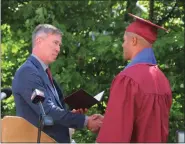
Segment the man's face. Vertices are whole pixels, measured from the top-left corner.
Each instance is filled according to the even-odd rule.
[[[131,58],[132,47],[132,43],[131,40],[132,40],[130,36],[129,35],[125,33],[123,39],[123,45],[122,43],[123,50],[123,58],[126,60],[130,60]]]
[[[62,39],[61,35],[52,34],[48,34],[46,38],[42,39],[41,40],[40,44],[40,48],[42,56],[43,61],[47,64],[49,64],[55,61],[60,51],[60,48]]]

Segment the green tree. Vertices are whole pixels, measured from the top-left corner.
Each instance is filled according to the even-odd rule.
[[[2,24],[1,28],[2,32],[2,87],[12,86],[10,85],[16,70],[26,59],[31,51],[31,34],[36,25],[40,23],[50,23],[60,28],[64,34],[62,39],[63,43],[59,56],[56,62],[51,65],[51,69],[54,76],[57,81],[64,90],[66,96],[81,87],[93,95],[105,89],[105,96],[101,104],[95,106],[89,110],[88,114],[99,113],[103,114],[106,106],[109,94],[109,89],[113,78],[124,68],[127,63],[122,58],[122,45],[124,31],[127,25],[132,19],[125,14],[129,12],[145,18],[149,18],[156,23],[159,23],[168,29],[170,33],[159,32],[158,40],[154,45],[154,49],[159,66],[164,72],[170,81],[173,93],[173,105],[171,110],[170,123],[170,131],[169,142],[175,142],[175,131],[178,129],[184,129],[183,113],[184,105],[184,86],[183,81],[184,67],[184,61],[183,48],[184,44],[183,33],[184,29],[183,24],[184,11],[183,2],[172,0],[174,1],[157,1],[153,0],[149,1],[89,1],[34,1],[28,0],[24,1],[18,0],[12,1],[2,1]],[[78,142],[94,142],[96,135],[85,129],[75,132],[74,139]],[[2,115],[15,115],[15,105],[12,97],[3,102],[2,111]],[[142,7],[145,7],[148,12],[144,12]]]

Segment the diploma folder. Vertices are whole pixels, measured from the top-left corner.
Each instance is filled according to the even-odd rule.
[[[82,89],[79,90],[66,97],[64,100],[65,103],[68,104],[71,109],[78,109],[83,108],[83,109],[87,108],[88,109],[94,105],[99,103],[101,100],[103,96],[104,92],[105,91],[103,91],[99,93],[95,96],[94,97]]]

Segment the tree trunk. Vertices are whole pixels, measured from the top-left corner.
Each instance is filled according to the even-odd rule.
[[[127,0],[126,11],[124,18],[125,21],[127,21],[131,18],[128,17],[128,13],[133,13],[136,6],[137,0],[134,0],[130,1],[132,0]]]
[[[184,56],[185,54],[185,3],[183,3],[183,11],[184,15],[183,19],[184,23]],[[185,71],[185,61],[184,63],[184,73]],[[184,76],[184,78],[185,78],[185,77]]]
[[[153,17],[154,5],[154,0],[150,0],[149,5],[149,20],[152,21],[153,21]]]

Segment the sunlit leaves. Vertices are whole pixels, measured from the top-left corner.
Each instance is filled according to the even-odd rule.
[[[11,81],[16,69],[25,61],[28,55],[28,49],[31,48],[31,34],[36,25],[40,23],[50,23],[61,29],[63,33],[61,50],[57,60],[51,66],[52,74],[59,84],[64,90],[65,96],[78,89],[82,88],[93,95],[103,90],[106,90],[103,103],[103,107],[106,107],[107,101],[109,94],[109,90],[112,80],[125,66],[122,59],[123,51],[122,44],[124,31],[130,21],[125,21],[124,16],[127,12],[126,10],[144,18],[148,18],[149,14],[142,11],[140,8],[136,10],[136,0],[130,2],[129,10],[127,7],[128,1],[27,1],[22,2],[12,1],[4,1],[2,6],[3,16],[1,29],[2,31],[2,42],[1,46],[2,52],[2,87],[11,86]],[[169,79],[173,93],[173,105],[171,110],[170,125],[170,142],[174,142],[175,138],[174,133],[178,128],[183,127],[183,123],[181,119],[183,114],[184,102],[184,88],[183,84],[184,66],[184,32],[182,17],[184,16],[180,13],[183,11],[182,3],[178,3],[178,6],[171,15],[162,25],[169,30],[169,34],[161,30],[158,31],[158,38],[153,46],[157,60],[159,66]],[[155,1],[154,8],[154,22],[157,22],[168,14],[172,9],[176,1],[170,1],[164,0],[162,1]],[[74,138],[76,142],[95,142],[96,135],[93,134],[87,130],[80,131],[76,131]],[[10,99],[4,108],[6,113],[6,114],[15,113],[10,110],[15,110],[15,106],[12,99]],[[96,106],[89,110],[88,115],[95,113],[104,113],[102,107]],[[137,1],[141,6],[149,10],[149,1]]]

